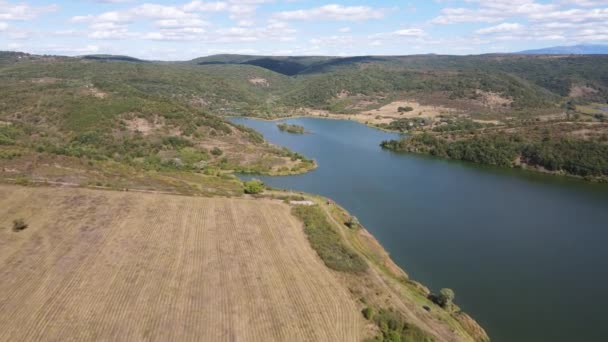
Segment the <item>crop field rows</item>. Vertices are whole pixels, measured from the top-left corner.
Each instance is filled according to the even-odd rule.
[[[178,196],[78,189],[32,188],[0,186],[0,341],[46,340],[51,341],[81,340],[266,341],[360,341],[364,323],[358,308],[346,289],[325,266],[308,243],[300,222],[292,216],[287,205],[264,200],[195,198]],[[29,228],[19,232],[12,231],[12,221],[18,218],[24,218]]]

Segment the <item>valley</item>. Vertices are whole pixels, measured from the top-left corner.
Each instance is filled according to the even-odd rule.
[[[397,208],[374,192],[395,188],[388,180],[421,173],[406,182],[403,192],[421,179],[427,192],[414,191],[425,199],[441,181],[425,178],[425,172],[448,179],[454,174],[415,164],[423,154],[498,167],[522,169],[575,177],[588,182],[604,182],[608,174],[608,125],[604,108],[608,100],[608,58],[602,56],[479,55],[475,56],[415,55],[411,56],[297,57],[218,55],[177,62],[154,62],[123,56],[99,55],[72,57],[0,52],[0,175],[2,197],[0,271],[14,281],[4,282],[3,310],[0,339],[111,339],[121,334],[137,339],[155,336],[162,339],[263,340],[389,340],[389,336],[418,341],[487,341],[486,324],[502,338],[511,337],[487,308],[472,299],[473,274],[457,277],[426,258],[450,257],[436,250],[453,250],[443,238],[419,241],[397,229],[394,221],[377,220],[357,202],[368,200],[383,204],[409,230],[451,225],[447,222],[395,215],[416,207],[427,214],[449,204],[422,210],[415,199],[391,198]],[[292,191],[244,184],[241,178],[254,176],[289,189],[294,178],[306,182]],[[356,193],[331,192],[354,173],[362,176]],[[238,116],[269,120],[302,117],[286,124],[262,121],[273,129],[265,131]],[[441,289],[454,281],[464,302],[440,299]],[[379,239],[400,260],[395,264],[373,235],[382,234],[387,226],[397,239]],[[328,164],[335,173],[321,182],[310,177],[328,172]],[[27,228],[16,232],[10,226],[23,219]],[[522,326],[523,338],[536,335],[532,328]],[[16,316],[28,329],[8,325]],[[369,131],[378,132],[358,123],[384,131],[382,141]],[[80,314],[84,318],[68,328],[67,323]],[[407,159],[412,169],[394,167]],[[395,242],[409,247],[406,258]],[[471,248],[467,241],[456,240],[462,248]],[[470,306],[475,310],[473,319],[465,313]],[[344,201],[351,213],[332,200]],[[587,200],[591,208],[604,202]],[[126,325],[126,317],[141,317]],[[430,289],[415,280],[433,283]],[[413,265],[413,279],[405,272]],[[362,224],[353,215],[363,213]],[[361,158],[347,159],[354,152]],[[91,317],[102,317],[93,325]]]

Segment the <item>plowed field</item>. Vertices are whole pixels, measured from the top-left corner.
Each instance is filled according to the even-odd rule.
[[[0,186],[0,341],[34,341],[102,340],[123,341],[353,341],[360,340],[364,323],[360,312],[346,289],[326,267],[309,244],[300,222],[291,216],[288,205],[266,200],[196,198],[192,197],[78,189],[36,188]],[[12,231],[12,221],[19,218],[25,219],[29,228],[19,232]]]

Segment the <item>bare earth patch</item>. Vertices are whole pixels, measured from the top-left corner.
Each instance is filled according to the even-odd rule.
[[[476,94],[481,98],[479,100],[483,106],[495,109],[498,108],[505,107],[511,104],[513,100],[502,96],[501,94],[494,92],[489,92],[480,90],[476,90]]]
[[[267,79],[261,78],[252,78],[248,81],[252,84],[267,87],[271,86],[270,85],[269,81]]]
[[[587,86],[575,85],[571,87],[569,95],[571,97],[582,97],[596,93],[597,93],[597,90]]]
[[[0,185],[0,341],[54,340],[121,340],[130,341],[153,340],[178,341],[360,341],[364,328],[362,315],[347,289],[323,263],[309,244],[300,222],[291,215],[287,205],[268,200],[220,199],[77,189],[29,188]],[[29,228],[18,233],[6,228],[17,218],[24,218]]]
[[[149,120],[142,118],[135,118],[124,121],[128,130],[132,132],[137,132],[141,133],[145,136],[150,134],[153,130],[164,127],[164,124],[156,120],[156,118],[154,122],[147,121]]]
[[[84,89],[83,91],[87,94],[95,97],[99,99],[103,99],[107,97],[109,95],[105,92],[104,92],[97,88],[92,85],[87,85]]]
[[[305,110],[308,115],[333,118],[356,120],[363,123],[374,124],[389,123],[398,119],[405,118],[421,117],[430,118],[434,118],[440,115],[454,115],[460,113],[456,109],[439,106],[423,105],[417,102],[411,101],[394,101],[378,109],[370,110],[355,114],[334,114],[323,110],[307,109]],[[408,112],[399,112],[399,107],[408,107],[412,107],[413,110]]]

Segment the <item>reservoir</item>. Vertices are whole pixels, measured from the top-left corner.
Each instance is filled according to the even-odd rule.
[[[289,119],[283,121],[304,126],[312,134],[296,135],[279,131],[277,123],[236,117],[232,121],[257,129],[271,143],[287,147],[317,161],[318,169],[303,175],[279,177],[257,177],[271,186],[319,194],[330,197],[358,217],[360,221],[381,243],[399,265],[414,279],[428,286],[433,292],[447,286],[455,291],[457,304],[485,328],[493,341],[606,341],[608,330],[605,313],[608,301],[608,185],[590,184],[578,180],[517,170],[508,170],[409,154],[401,154],[383,150],[379,147],[380,141],[399,137],[351,121],[310,118]]]

